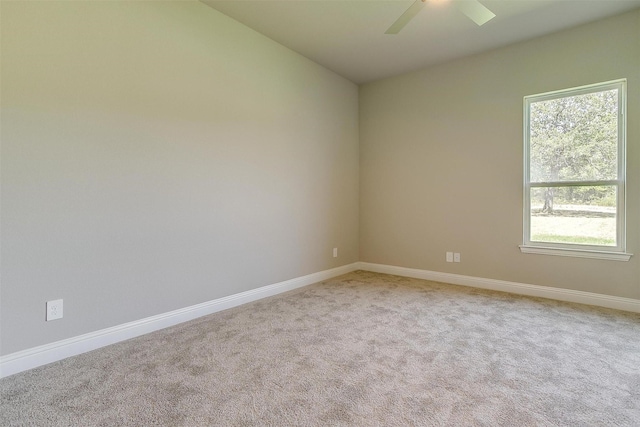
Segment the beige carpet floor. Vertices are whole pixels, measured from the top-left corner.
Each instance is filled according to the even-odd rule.
[[[202,318],[0,380],[0,426],[42,426],[364,426],[640,426],[640,315],[387,275],[360,271]]]

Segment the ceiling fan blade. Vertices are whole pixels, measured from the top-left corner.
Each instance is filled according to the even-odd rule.
[[[385,32],[385,34],[398,34],[403,27],[408,24],[411,19],[423,8],[425,4],[423,0],[416,0]]]
[[[462,12],[466,15],[478,25],[480,26],[492,19],[496,15],[478,1],[476,0],[453,0],[454,5]]]

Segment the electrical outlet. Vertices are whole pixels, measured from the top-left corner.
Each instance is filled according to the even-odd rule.
[[[57,300],[53,300],[46,303],[46,321],[49,321],[63,318],[63,302],[62,298]]]
[[[458,263],[461,262],[461,257],[460,253],[454,253],[454,262]]]
[[[453,252],[446,252],[446,262],[453,262],[454,256],[453,257]]]
[[[338,248],[333,248],[333,256],[334,258],[338,257]]]

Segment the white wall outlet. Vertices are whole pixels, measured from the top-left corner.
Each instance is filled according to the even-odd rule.
[[[454,253],[454,262],[458,263],[461,262],[461,257],[460,253]]]
[[[333,256],[334,258],[338,257],[338,248],[333,248]]]
[[[453,262],[454,257],[453,256],[453,252],[446,252],[446,262]]]
[[[53,300],[46,303],[46,321],[49,321],[59,319],[63,317],[63,302],[62,298],[57,300]]]

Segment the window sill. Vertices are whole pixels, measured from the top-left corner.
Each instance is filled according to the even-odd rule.
[[[585,258],[610,260],[619,261],[629,261],[633,254],[621,252],[613,252],[589,250],[571,249],[533,246],[519,245],[520,249],[522,253],[527,253],[547,255],[563,256]]]

